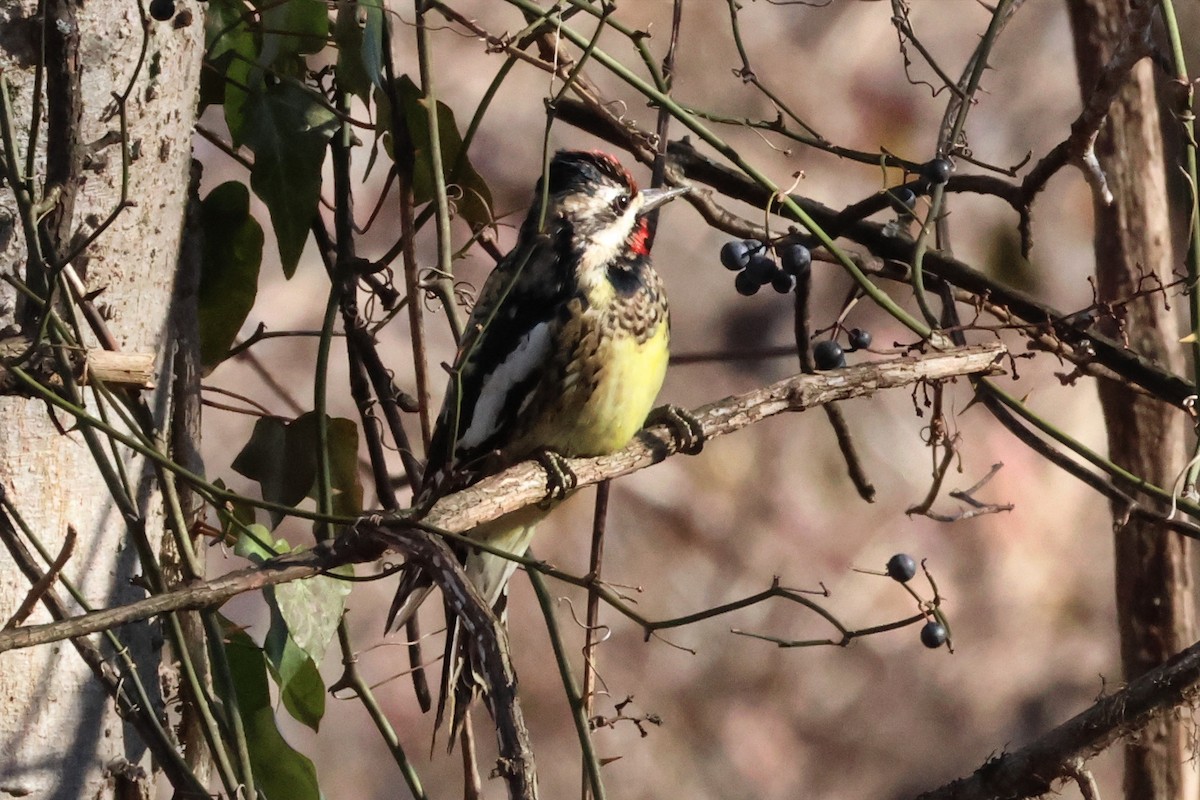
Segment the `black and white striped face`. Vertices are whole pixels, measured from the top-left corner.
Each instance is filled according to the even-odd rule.
[[[605,263],[620,252],[637,226],[643,196],[634,180],[616,159],[604,153],[593,151],[561,151],[552,160],[549,171],[549,207],[546,220],[561,220],[569,224],[575,239],[576,251],[593,263]]]
[[[612,156],[596,151],[561,151],[551,160],[546,224],[563,223],[569,226],[577,281],[585,285],[598,281],[607,267],[625,255],[646,255],[644,225],[640,219],[644,198],[632,176]]]

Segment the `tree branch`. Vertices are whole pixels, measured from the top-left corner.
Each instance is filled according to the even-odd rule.
[[[1055,780],[1075,780],[1081,762],[1100,754],[1115,742],[1138,732],[1160,714],[1177,706],[1193,706],[1200,698],[1200,643],[1196,643],[1160,666],[1142,675],[1120,691],[1101,699],[1089,708],[1025,747],[990,759],[972,774],[920,795],[916,800],[981,800],[999,797],[1014,799],[1040,796],[1049,793]]]
[[[86,635],[175,610],[218,607],[233,596],[269,586],[314,576],[338,566],[376,560],[388,544],[401,549],[413,532],[402,529],[412,524],[403,517],[373,520],[360,531],[351,527],[327,545],[278,557],[256,566],[131,603],[47,624],[26,626],[0,632],[0,652]],[[1007,350],[994,342],[931,355],[912,355],[815,374],[803,374],[702,407],[694,412],[708,440],[730,433],[780,413],[801,411],[838,400],[873,395],[877,390],[968,375],[999,372],[998,363]],[[514,510],[542,501],[546,490],[546,477],[543,468],[533,461],[522,463],[441,500],[421,522],[426,526],[459,534]],[[608,456],[565,460],[581,486],[629,474],[664,460],[678,449],[664,425],[643,430],[629,447]],[[380,522],[388,525],[388,535],[382,537],[372,532]]]
[[[1005,285],[944,252],[933,250],[926,252],[922,267],[927,273],[1002,307],[1026,322],[1045,327],[1062,341],[1073,345],[1086,343],[1094,353],[1092,360],[1170,404],[1181,407],[1187,398],[1198,392],[1194,384],[1135,351],[1093,329],[1077,326],[1071,318],[1030,294]],[[775,203],[772,193],[738,171],[706,157],[686,138],[670,142],[668,175],[673,169],[679,177],[706,184],[725,196],[763,209],[770,204],[783,216],[788,216],[786,208]],[[811,199],[792,194],[791,199],[833,237],[841,236],[858,243],[885,262],[911,263],[914,245],[911,238],[892,234],[885,225],[861,219],[848,225],[840,212]],[[557,118],[626,149],[648,163],[652,158],[641,144],[645,133],[624,122],[618,125],[584,102],[563,98],[557,106]],[[946,191],[979,191],[978,176],[953,176],[946,186]],[[686,199],[711,217],[717,209],[701,192],[693,191]],[[1016,187],[1000,193],[993,180],[989,193],[999,194],[1012,206],[1020,193]],[[743,236],[734,223],[730,232]]]

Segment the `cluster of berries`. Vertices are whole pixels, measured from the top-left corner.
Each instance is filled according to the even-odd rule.
[[[886,572],[888,576],[901,583],[906,583],[915,576],[918,566],[912,557],[904,553],[895,554],[887,563]],[[948,640],[948,631],[942,623],[936,620],[929,620],[922,628],[920,632],[920,639],[927,648],[934,649],[941,647]]]
[[[762,286],[769,284],[779,293],[784,294],[794,291],[800,280],[807,278],[811,268],[812,254],[806,246],[796,243],[779,245],[776,249],[779,259],[777,263],[764,243],[757,240],[735,240],[725,243],[720,250],[720,261],[725,268],[738,273],[735,279],[735,288],[740,295],[749,296],[756,294]]]
[[[802,281],[806,281],[811,270],[812,254],[804,244],[793,242],[773,245],[778,261],[771,254],[771,246],[755,239],[727,241],[720,249],[720,262],[727,269],[736,272],[735,290],[743,296],[754,296],[763,286],[770,284],[778,293],[785,294],[794,291]],[[906,183],[886,190],[887,199],[901,215],[910,212],[915,206],[918,194],[927,194],[936,186],[947,182],[953,169],[951,162],[939,156],[923,164],[917,178]],[[845,349],[834,339],[818,342],[813,349],[814,366],[820,370],[831,370],[846,367],[845,353],[870,348],[872,336],[868,331],[857,328],[848,331],[849,347]]]

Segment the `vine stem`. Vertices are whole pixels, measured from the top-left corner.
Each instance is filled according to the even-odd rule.
[[[666,107],[673,117],[726,158],[751,179],[773,194],[784,207],[819,240],[871,299],[893,317],[922,338],[930,338],[934,332],[930,327],[904,310],[885,292],[872,282],[864,272],[837,246],[829,235],[789,196],[773,181],[746,160],[731,146],[705,126],[668,96],[643,80],[580,34],[564,24],[557,30],[579,47],[590,47],[590,56],[654,103]],[[505,0],[510,4],[532,13],[544,13],[542,9],[530,0]],[[936,346],[945,346],[944,337],[934,337]]]

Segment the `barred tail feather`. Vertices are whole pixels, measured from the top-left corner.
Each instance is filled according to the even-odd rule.
[[[470,706],[476,697],[483,696],[488,701],[488,687],[484,670],[474,663],[473,652],[461,619],[450,606],[446,607],[447,626],[441,683],[435,727],[440,728],[444,720],[449,720],[447,747],[452,750]],[[467,557],[464,567],[468,577],[503,624],[506,619],[508,582],[517,565],[515,561],[482,551],[472,551]],[[529,547],[538,522],[547,514],[543,509],[527,508],[478,527],[472,531],[472,538],[507,552],[522,556]]]

